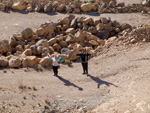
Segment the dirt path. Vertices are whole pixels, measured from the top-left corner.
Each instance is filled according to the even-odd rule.
[[[150,101],[150,94],[149,89],[150,87],[149,82],[150,78],[149,74],[150,66],[149,62],[150,50],[149,51],[150,44],[136,46],[131,48],[113,47],[97,57],[95,57],[89,61],[89,70],[90,76],[81,75],[82,69],[80,63],[73,63],[72,67],[68,67],[67,65],[61,65],[61,68],[59,70],[59,77],[54,77],[52,71],[37,72],[32,69],[28,72],[26,72],[22,69],[17,70],[11,69],[5,70],[8,72],[4,74],[4,70],[0,70],[0,101],[1,107],[3,106],[7,108],[11,111],[15,111],[15,113],[22,111],[27,112],[35,111],[39,110],[39,111],[47,105],[44,101],[48,100],[51,102],[55,101],[59,103],[57,107],[64,109],[70,108],[74,106],[79,105],[86,109],[90,109],[104,102],[100,107],[98,107],[94,110],[98,113],[121,113],[129,110],[135,113],[141,113],[144,108],[144,113],[149,113],[150,111],[149,107]],[[27,86],[23,89],[19,89],[20,86]]]

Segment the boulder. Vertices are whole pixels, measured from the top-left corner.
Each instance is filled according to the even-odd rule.
[[[54,31],[56,28],[56,24],[52,22],[48,22],[46,26],[45,27],[45,32],[46,36],[48,34],[54,34],[55,32]]]
[[[49,47],[49,42],[46,41],[48,40],[43,39],[39,40],[36,44],[35,43],[36,47],[41,46],[45,47]]]
[[[73,49],[76,45],[74,42],[73,44],[69,44],[68,47],[69,49]]]
[[[106,30],[101,30],[97,32],[96,35],[97,36],[101,39],[108,39],[109,35],[109,32]]]
[[[32,6],[28,6],[27,9],[28,12],[31,12],[33,10]]]
[[[32,56],[32,50],[31,49],[27,49],[22,53],[27,56]]]
[[[88,28],[88,31],[93,34],[95,34],[97,31],[98,30],[94,27],[92,26]]]
[[[17,45],[16,47],[16,51],[22,51],[20,52],[24,51],[23,47],[21,45]]]
[[[68,56],[68,58],[70,61],[74,61],[80,58],[80,57],[75,54],[79,54],[81,52],[76,49],[72,50],[71,50]]]
[[[45,29],[41,28],[39,28],[36,30],[36,34],[39,36],[43,36],[45,33]]]
[[[113,1],[116,6],[117,2],[116,0],[100,0],[100,3],[106,3],[108,6],[110,2]]]
[[[38,56],[39,55],[43,54],[42,53],[42,49],[45,47],[41,46],[38,46],[37,49]]]
[[[43,58],[42,58],[39,63],[41,66],[47,68],[47,67],[51,67],[52,65],[52,60],[47,56]]]
[[[75,41],[79,42],[84,41],[85,37],[85,34],[81,31],[77,31],[79,32],[75,33]]]
[[[16,33],[12,35],[14,36],[13,37],[18,41],[22,40],[23,39],[21,35],[21,34]]]
[[[20,58],[16,56],[15,56],[11,57],[11,59],[9,61],[9,67],[12,68],[19,68],[21,66],[21,62],[22,62]]]
[[[74,28],[69,28],[66,30],[66,34],[72,33],[70,34],[75,34],[75,32],[76,32]]]
[[[36,45],[31,45],[29,48],[25,48],[28,49],[30,48],[33,54],[35,55],[37,53],[37,49]]]
[[[65,6],[66,5],[62,4],[60,5],[55,9],[59,12],[63,12],[65,10]]]
[[[44,12],[49,13],[52,11],[52,7],[51,3],[49,3],[45,5],[44,8]]]
[[[58,44],[56,42],[53,46],[54,50],[59,51],[61,48],[62,47]]]
[[[61,54],[66,54],[67,56],[70,52],[70,49],[68,48],[62,48],[61,50]]]
[[[22,2],[17,2],[13,4],[12,7],[13,10],[21,11],[26,9],[26,5]]]
[[[88,12],[92,10],[92,4],[90,3],[85,3],[81,5],[81,11],[86,12]]]
[[[92,25],[94,23],[92,18],[86,17],[88,18],[83,19],[83,23]]]
[[[87,35],[89,36],[85,38],[89,41],[92,40],[98,41],[99,39],[97,36],[93,35]]]
[[[11,37],[9,43],[9,44],[11,47],[15,47],[17,44],[17,42],[15,38],[13,37]]]
[[[21,32],[21,36],[23,39],[27,39],[33,36],[33,30],[31,28],[27,28],[25,29]]]
[[[50,46],[49,49],[49,53],[53,53],[54,51],[53,47]]]
[[[100,20],[103,24],[108,24],[108,21],[106,17],[101,17]]]
[[[97,31],[102,30],[104,30],[104,24],[102,23],[100,23],[96,25],[96,27]]]
[[[41,4],[37,4],[39,5],[36,5],[35,10],[37,12],[39,12],[42,8]]]
[[[38,35],[36,34],[35,34],[30,38],[33,40],[37,40],[38,39]]]
[[[114,1],[110,1],[109,4],[110,9],[111,8],[115,8],[116,7],[116,3]]]
[[[83,49],[82,45],[80,44],[76,44],[74,48],[78,50],[79,51]]]
[[[72,20],[70,26],[74,28],[78,27],[77,26],[77,18],[76,18]]]
[[[57,38],[53,38],[48,41],[48,42],[50,46],[55,45],[53,44],[57,43]]]
[[[35,56],[27,56],[25,59],[24,57],[22,63],[23,67],[32,67],[39,63],[39,59]]]
[[[62,47],[67,47],[67,45],[68,45],[66,41],[59,41],[58,44]]]
[[[10,51],[11,53],[11,49],[12,49],[10,45],[9,44],[8,40],[4,40],[0,41],[0,54],[6,53],[6,52]]]
[[[99,24],[100,23],[100,19],[94,19],[93,22],[94,27],[95,26]]]
[[[68,24],[69,26],[70,22],[70,19],[67,17],[64,18],[60,20],[60,24]]]
[[[89,43],[94,46],[99,46],[99,43],[98,42],[94,40],[90,40]]]
[[[121,2],[117,4],[117,7],[124,7],[125,5],[125,3],[123,2]]]
[[[3,68],[8,66],[8,59],[6,57],[2,56],[0,56],[0,67],[2,67]]]
[[[113,28],[111,23],[107,23],[109,24],[104,24],[105,31],[106,30],[110,31],[108,32],[112,31]]]
[[[85,48],[87,53],[88,53],[92,50],[94,49],[91,47],[87,47]]]
[[[1,3],[0,4],[0,11],[5,11],[5,4]]]
[[[69,34],[66,39],[66,42],[69,43],[74,43],[75,41],[74,36],[70,34]]]
[[[74,13],[80,13],[81,12],[80,8],[75,8],[74,11]]]
[[[112,26],[118,28],[120,27],[120,23],[115,20],[116,21],[112,21]]]
[[[132,29],[132,26],[128,24],[124,23],[126,24],[122,24],[120,27],[121,31],[125,30],[129,28]]]
[[[150,0],[143,0],[142,5],[149,7],[150,5]]]
[[[42,57],[43,57],[47,56],[49,52],[49,48],[44,47],[42,50],[42,55],[41,53]]]
[[[71,7],[67,5],[66,8],[66,13],[71,13],[72,12],[72,8]]]

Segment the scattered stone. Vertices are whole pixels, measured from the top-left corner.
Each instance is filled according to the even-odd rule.
[[[26,5],[22,2],[17,2],[12,5],[12,9],[15,10],[21,11],[26,9]]]
[[[15,56],[11,57],[11,59],[9,61],[9,67],[14,68],[19,68],[21,65],[21,59],[19,57]]]

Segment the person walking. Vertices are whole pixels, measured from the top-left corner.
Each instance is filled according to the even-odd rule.
[[[89,56],[93,56],[93,54],[91,54],[87,53],[85,49],[84,50],[83,48],[82,53],[78,54],[75,55],[80,56],[81,60],[81,62],[83,69],[83,74],[87,74],[88,76],[88,58]]]
[[[58,76],[58,72],[59,64],[58,62],[63,62],[63,61],[62,57],[58,58],[56,54],[52,57],[48,52],[48,56],[52,61],[52,69],[53,67],[54,76]]]

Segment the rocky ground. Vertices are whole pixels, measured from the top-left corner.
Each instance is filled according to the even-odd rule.
[[[41,71],[37,71],[31,68],[15,69],[0,69],[0,112],[5,113],[11,112],[12,113],[27,113],[50,112],[75,112],[80,113],[84,112],[99,113],[150,113],[150,90],[149,92],[150,87],[149,82],[150,78],[149,63],[150,57],[149,43],[142,43],[130,45],[123,45],[117,43],[119,42],[115,42],[110,46],[100,49],[99,55],[92,58],[89,62],[89,76],[82,75],[82,68],[80,62],[74,62],[70,65],[61,65],[58,77],[53,76],[52,71],[48,70]],[[51,14],[49,15],[41,13],[33,13],[25,14],[13,12],[9,14],[0,12],[0,25],[0,29],[1,39],[8,39],[13,33],[21,31],[28,26],[34,29],[38,28],[40,24],[48,20],[56,21],[68,15],[65,14]],[[127,14],[104,14],[100,15],[91,13],[85,16],[99,18],[99,16],[110,17],[114,20],[123,23],[128,23],[136,27],[142,24],[150,24],[150,15],[143,15],[139,13]],[[128,0],[125,2],[129,3],[132,2]],[[133,0],[133,2],[137,2],[137,0]],[[80,14],[75,16],[81,16]]]

